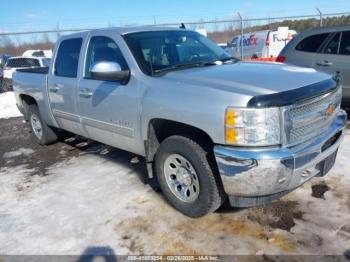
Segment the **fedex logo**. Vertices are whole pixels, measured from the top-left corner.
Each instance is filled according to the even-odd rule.
[[[286,38],[282,37],[278,37],[280,36],[276,33],[274,34],[273,35],[273,42],[285,42],[286,45],[293,37],[291,33],[288,33],[287,37]]]
[[[250,38],[244,38],[243,36],[243,46],[250,46],[257,45],[258,43],[258,38],[254,35],[256,34],[252,34],[248,37]]]

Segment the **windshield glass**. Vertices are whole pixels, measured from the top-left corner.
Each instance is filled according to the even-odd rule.
[[[215,43],[199,33],[191,31],[180,30],[178,31],[170,30],[168,31],[156,31],[132,33],[125,35],[124,38],[135,58],[140,68],[145,74],[152,75],[158,71],[173,70],[180,68],[186,68],[181,65],[187,65],[212,62],[230,59],[230,55]]]

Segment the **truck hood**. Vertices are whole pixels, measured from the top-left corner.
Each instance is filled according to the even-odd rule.
[[[253,97],[253,96],[264,95],[288,91],[313,84],[332,78],[330,75],[317,71],[311,68],[306,68],[277,63],[245,62],[237,62],[239,63],[210,66],[169,72],[164,76],[164,80],[175,81],[179,84],[186,84],[195,85],[201,87],[208,87],[223,90]]]

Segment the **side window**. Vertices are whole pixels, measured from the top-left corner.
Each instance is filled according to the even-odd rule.
[[[79,57],[82,43],[82,39],[80,38],[76,38],[74,39],[68,39],[61,42],[59,47],[58,50],[55,63],[55,70],[54,72],[56,76],[67,77],[68,77],[72,78],[77,77],[78,66],[79,62]]]
[[[324,49],[323,53],[328,54],[338,54],[339,43],[340,39],[340,33],[337,33],[331,40]]]
[[[350,31],[346,31],[342,33],[342,38],[339,51],[339,54],[344,55],[350,55]]]
[[[321,45],[324,41],[329,35],[329,33],[325,33],[323,34],[319,34],[307,37],[300,42],[296,47],[295,49],[299,51],[310,52],[317,52]]]
[[[90,68],[95,64],[102,61],[115,62],[121,65],[122,70],[126,70],[128,67],[126,62],[119,48],[115,42],[111,39],[107,37],[101,36],[96,36],[91,38],[89,45],[86,59],[85,72],[85,78],[91,78]]]

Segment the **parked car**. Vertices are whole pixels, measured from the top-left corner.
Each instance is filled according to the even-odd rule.
[[[9,55],[0,55],[0,66],[4,66],[7,61],[11,56]]]
[[[279,27],[276,31],[269,30],[246,33],[242,36],[244,37],[238,36],[234,37],[228,45],[227,51],[234,57],[241,58],[241,46],[243,42],[243,59],[272,58],[277,57],[280,52],[285,46],[296,34],[296,30],[291,30],[287,27]]]
[[[246,207],[267,203],[295,189],[314,176],[324,176],[333,167],[346,121],[346,113],[340,109],[341,85],[338,78],[315,70],[275,63],[242,62],[230,56],[221,48],[203,35],[192,31],[151,26],[145,27],[111,28],[78,33],[60,38],[55,46],[53,62],[49,68],[22,69],[14,74],[14,89],[18,107],[31,126],[35,139],[40,144],[45,145],[56,142],[60,131],[65,130],[145,157],[150,178],[156,177],[165,196],[172,205],[188,216],[199,217],[215,210],[228,198],[232,206]]]
[[[0,93],[7,91],[7,88],[5,91],[5,84],[4,84],[5,82],[3,78],[3,72],[5,64],[7,61],[11,56],[9,55],[0,55]]]
[[[51,58],[41,57],[25,57],[21,56],[23,57],[12,57],[7,60],[3,69],[3,75],[2,90],[4,91],[8,91],[12,90],[12,76],[14,72],[18,69],[28,68],[43,67],[48,67],[50,63]]]
[[[0,78],[4,77],[3,76],[3,70],[4,66],[7,61],[11,56],[9,55],[0,55]]]
[[[306,67],[310,67],[332,74],[340,74],[343,79],[343,105],[350,107],[350,25],[345,26],[327,27],[317,28],[305,31],[300,34],[296,37],[283,49],[278,58],[277,61]]]

